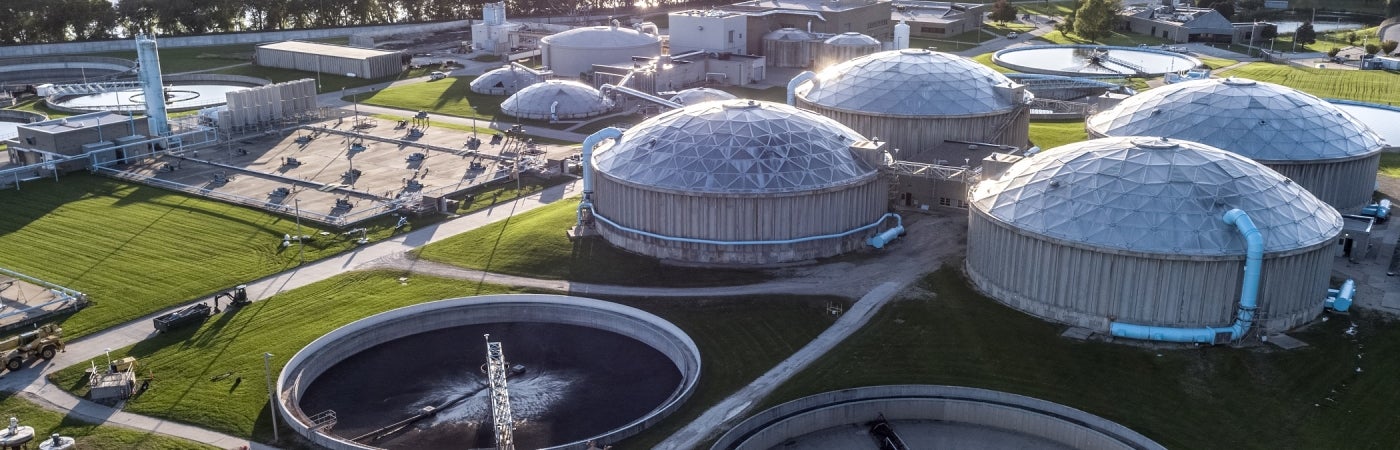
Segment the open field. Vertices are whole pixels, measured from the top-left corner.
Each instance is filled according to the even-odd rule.
[[[95,303],[62,321],[68,337],[82,336],[203,295],[291,268],[297,264],[297,247],[280,248],[282,235],[296,232],[294,219],[152,187],[129,184],[93,175],[72,174],[55,182],[48,180],[25,183],[21,190],[0,190],[0,204],[6,205],[7,213],[0,216],[0,265],[87,293]],[[305,247],[305,257],[309,262],[353,247],[353,242],[337,235],[313,240]],[[369,239],[378,240],[392,235],[392,221],[369,222]],[[319,229],[304,222],[305,234],[316,235]]]
[[[197,450],[214,449],[214,447],[182,439],[174,438],[154,433],[132,430],[113,425],[93,425],[42,408],[20,398],[7,394],[0,402],[0,416],[19,418],[21,426],[30,426],[35,429],[36,437],[42,439],[54,433],[58,433],[66,437],[74,437],[77,441],[77,448],[85,450],[125,450],[132,449],[155,450]]]
[[[1039,320],[991,301],[973,291],[955,269],[947,268],[926,277],[914,297],[887,306],[865,327],[765,400],[765,406],[828,390],[884,384],[946,384],[1000,390],[1062,403],[1121,423],[1170,448],[1387,448],[1400,440],[1400,429],[1388,425],[1398,418],[1394,406],[1400,399],[1400,383],[1393,375],[1400,367],[1400,329],[1372,314],[1355,312],[1292,334],[1310,345],[1290,352],[1267,346],[1249,348],[1164,346],[1158,348],[1071,340],[1057,336],[1064,327]],[[1354,339],[1343,334],[1351,321],[1357,324],[1359,333]]]
[[[571,242],[564,232],[574,224],[578,200],[561,201],[421,248],[413,253],[424,259],[475,269],[507,274],[595,283],[675,287],[744,284],[768,279],[764,273],[755,271],[683,268],[664,265],[653,259],[621,251],[597,237]]]
[[[127,404],[126,410],[268,441],[271,434],[266,391],[261,382],[263,351],[275,354],[273,371],[309,342],[341,325],[390,309],[438,299],[508,292],[503,287],[417,275],[400,284],[400,272],[379,271],[345,274],[213,318],[200,327],[159,335],[131,347],[113,351],[113,357],[134,355],[157,377],[150,390]],[[721,299],[622,299],[618,301],[658,315],[678,325],[696,341],[705,361],[700,383],[688,404],[660,426],[671,431],[774,365],[824,330],[832,320],[824,313],[827,302],[850,303],[839,298],[770,296]],[[60,386],[82,394],[84,364],[62,370],[50,378]],[[662,440],[670,431],[656,431],[636,439]],[[214,382],[210,379],[226,373],[231,375]],[[246,378],[245,383],[235,384],[236,378]]]
[[[1234,76],[1278,84],[1294,88],[1322,98],[1332,98],[1381,103],[1392,102],[1400,98],[1400,75],[1383,71],[1340,70],[1318,69],[1279,64],[1255,62],[1215,74],[1220,77]]]
[[[1034,121],[1030,123],[1029,137],[1033,144],[1046,150],[1063,145],[1088,140],[1085,128],[1085,123],[1082,119],[1074,121]]]
[[[454,116],[490,120],[500,113],[500,104],[506,97],[484,95],[475,93],[470,90],[470,83],[476,77],[449,77],[442,80],[388,88],[366,95],[359,96],[358,101],[366,104],[415,111],[419,110]]]

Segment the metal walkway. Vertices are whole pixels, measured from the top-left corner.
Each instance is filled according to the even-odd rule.
[[[55,85],[51,86],[51,95],[84,95],[140,89],[142,85],[137,81],[114,81],[112,82],[98,82]]]
[[[490,342],[488,333],[485,337],[487,341],[487,370],[491,393],[492,407],[492,417],[495,429],[496,446],[498,450],[514,450],[513,437],[514,423],[507,386],[507,365],[503,353],[501,342]]]

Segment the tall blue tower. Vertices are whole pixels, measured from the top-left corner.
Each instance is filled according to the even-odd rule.
[[[169,127],[167,119],[166,106],[156,41],[153,37],[145,35],[138,35],[136,39],[137,47],[137,59],[139,66],[138,78],[143,88],[149,132],[152,137],[169,135]]]

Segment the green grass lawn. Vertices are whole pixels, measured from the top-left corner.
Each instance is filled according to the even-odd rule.
[[[168,74],[205,70],[237,64],[248,63],[252,61],[255,51],[255,44],[236,44],[218,46],[169,48],[159,47],[158,52],[160,59],[161,73]],[[135,42],[132,42],[132,50],[84,54],[84,56],[104,56],[136,60]]]
[[[94,425],[44,409],[27,401],[7,394],[0,402],[0,416],[19,418],[21,426],[30,426],[34,428],[37,436],[43,438],[55,433],[68,437],[74,437],[78,444],[76,448],[86,450],[125,450],[129,449],[160,450],[214,449],[215,447],[149,432],[133,430],[113,425]],[[29,448],[37,448],[36,444]]]
[[[353,88],[391,81],[413,78],[426,75],[434,69],[430,68],[407,69],[398,75],[376,79],[353,78],[322,72],[319,77],[320,86],[318,92],[322,93],[335,92],[344,89]],[[276,82],[283,82],[304,79],[318,79],[317,73],[313,71],[304,71],[248,65],[243,65],[210,72],[215,74],[238,75],[267,79]]]
[[[158,188],[120,182],[92,175],[74,174],[59,179],[28,182],[19,190],[0,190],[0,204],[7,205],[0,219],[0,266],[87,293],[95,303],[61,321],[69,337],[89,334],[184,301],[291,268],[297,263],[297,248],[281,249],[281,236],[295,231],[294,219]],[[352,240],[334,235],[315,239],[306,246],[305,257],[309,262],[353,247]],[[392,217],[367,223],[372,241],[391,235]],[[305,235],[316,235],[320,228],[304,222]],[[413,221],[413,226],[421,226],[427,219]]]
[[[942,38],[910,37],[910,48],[919,48],[932,49],[943,52],[956,52],[973,48],[986,42],[998,38],[978,30],[973,30],[953,36]],[[1004,36],[1010,30],[998,32]]]
[[[1088,41],[1073,35],[1067,35],[1058,31],[1052,31],[1036,38],[1037,39],[1058,44],[1101,44],[1105,45],[1134,47],[1140,44],[1146,44],[1152,46],[1164,44],[1174,44],[1173,41],[1155,37],[1133,33],[1114,32],[1098,41]]]
[[[1389,448],[1400,441],[1400,428],[1391,426],[1399,417],[1394,406],[1400,399],[1400,383],[1394,375],[1400,371],[1400,330],[1372,313],[1356,312],[1293,334],[1310,346],[1287,352],[1268,346],[1246,349],[1177,347],[1153,349],[1129,345],[1075,341],[1057,336],[1064,328],[1005,307],[975,293],[954,269],[945,269],[925,277],[922,287],[933,294],[891,304],[878,313],[869,324],[764,400],[766,406],[816,393],[844,388],[889,384],[939,384],[977,387],[1022,394],[1068,405],[1118,422],[1170,448],[1191,449],[1220,448]],[[1351,320],[1357,323],[1360,334],[1354,339],[1342,334]]]
[[[1062,17],[1073,11],[1073,8],[1076,2],[1072,0],[1064,1],[1053,1],[1029,3],[1019,3],[1015,5],[1020,13],[1024,14],[1028,13],[1038,15]]]
[[[1034,121],[1030,123],[1029,137],[1032,143],[1043,150],[1047,150],[1067,144],[1088,140],[1083,119],[1076,121]]]
[[[1380,174],[1392,177],[1400,177],[1400,153],[1387,152],[1381,154],[1381,157],[1379,171]]]
[[[1289,65],[1258,62],[1249,64],[1215,74],[1220,77],[1234,76],[1279,84],[1297,89],[1322,98],[1336,98],[1379,103],[1394,102],[1400,98],[1400,75],[1383,71],[1338,70],[1307,68]]]
[[[546,188],[575,180],[574,178],[558,176],[551,178],[543,178],[528,174],[521,177],[520,189],[516,190],[517,184],[514,180],[499,181],[493,184],[472,189],[468,193],[471,197],[470,201],[463,199],[455,213],[462,215],[470,214],[495,205],[514,200],[518,198],[535,194]]]
[[[506,97],[484,95],[475,93],[470,90],[470,82],[476,78],[472,77],[451,77],[441,80],[387,88],[368,95],[360,95],[357,100],[366,104],[415,111],[426,111],[453,116],[491,120],[500,113],[500,104]]]
[[[43,99],[35,98],[5,109],[21,110],[38,113],[47,115],[51,119],[58,119],[72,116],[72,114],[56,110],[49,108]]]
[[[1213,70],[1215,70],[1232,65],[1237,64],[1239,61],[1231,59],[1199,55],[1192,55],[1198,59],[1207,67]]]
[[[994,52],[990,53],[986,53],[972,57],[971,59],[989,67],[997,72],[1006,73],[1016,73],[1016,71],[996,64],[993,61],[993,56]]]
[[[571,241],[564,232],[575,223],[577,199],[558,202],[418,249],[415,254],[425,259],[475,269],[507,274],[584,282],[631,285],[681,286],[734,285],[760,281],[768,278],[761,271],[679,268],[660,264],[654,259],[631,254],[617,249],[599,238]]]
[[[386,310],[438,299],[508,292],[504,287],[413,274],[404,285],[399,282],[400,272],[353,272],[307,286],[214,318],[199,327],[155,336],[132,347],[113,351],[113,357],[133,355],[156,376],[151,389],[126,405],[126,411],[184,422],[266,442],[271,434],[266,392],[260,380],[263,372],[261,353],[275,354],[273,371],[279,371],[286,360],[311,341],[339,326]],[[811,340],[832,322],[824,307],[831,301],[850,306],[846,299],[817,296],[768,296],[760,297],[614,300],[656,314],[680,327],[698,344],[705,362],[697,391],[680,411],[651,432],[633,440],[658,441],[725,396],[738,389]],[[58,386],[82,394],[84,363],[57,372],[51,378]],[[209,380],[226,372],[232,375],[216,382]],[[241,385],[233,386],[234,376],[246,378]]]

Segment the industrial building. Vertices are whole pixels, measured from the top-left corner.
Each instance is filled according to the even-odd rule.
[[[1250,80],[1230,78],[1197,80],[1167,85],[1128,98],[1114,108],[1092,116],[1085,122],[1089,137],[1144,135],[1194,141],[1236,153],[1261,163],[1289,178],[1323,201],[1344,212],[1354,211],[1370,203],[1374,189],[1381,151],[1387,146],[1378,135],[1346,113],[1317,97],[1283,86]]]
[[[875,38],[854,32],[847,32],[829,38],[823,41],[817,50],[816,61],[813,68],[819,70],[852,59],[881,51],[882,43]]]
[[[10,163],[24,166],[42,164],[44,172],[55,171],[65,173],[84,169],[94,162],[90,160],[73,160],[50,166],[47,163],[103,149],[111,149],[112,153],[103,158],[108,161],[150,153],[149,145],[131,145],[132,142],[145,141],[148,126],[146,117],[136,117],[108,112],[97,112],[75,116],[21,125],[17,127],[17,137],[4,143],[9,147]]]
[[[552,75],[551,71],[540,71],[529,68],[518,63],[511,64],[485,72],[470,82],[470,90],[476,93],[490,95],[511,95],[528,86],[542,81]]]
[[[539,41],[543,64],[558,75],[570,77],[590,72],[594,64],[603,64],[627,62],[634,57],[655,57],[661,55],[661,39],[655,26],[648,23],[639,25],[637,29],[621,27],[615,20],[613,26],[599,26],[578,28],[544,37]]]
[[[1189,141],[1152,137],[1103,138],[1059,147],[1016,162],[984,167],[985,180],[972,187],[965,272],[976,287],[999,302],[1047,320],[1126,337],[1205,343],[1237,340],[1254,328],[1276,333],[1302,324],[1321,313],[1342,221],[1340,214],[1286,177],[1240,155]]]
[[[712,10],[692,10],[669,13],[669,49],[672,54],[681,54],[693,51],[710,52],[724,52],[738,54],[749,54],[748,40],[744,37],[747,30],[747,16],[741,13],[710,9]]]
[[[605,84],[624,85],[649,93],[661,93],[705,85],[728,85],[743,86],[765,79],[765,57],[760,56],[720,53],[697,52],[675,55],[663,55],[653,58],[635,58],[631,61],[617,64],[593,64],[593,84],[598,87]]]
[[[318,43],[295,41],[294,40],[257,46],[254,61],[255,65],[337,75],[355,78],[376,79],[399,75],[405,68],[406,60],[401,52],[379,50]]]
[[[762,48],[761,39],[772,31],[784,28],[797,28],[822,37],[848,32],[856,32],[882,40],[891,39],[892,26],[889,2],[874,0],[749,0],[717,7],[718,11],[743,14],[747,19],[746,46],[750,50]],[[682,34],[690,30],[679,29],[672,25],[671,34]]]
[[[1177,43],[1200,42],[1231,43],[1235,33],[1235,26],[1219,12],[1211,8],[1196,8],[1160,5],[1126,7],[1120,14],[1121,24],[1118,29],[1169,40]]]
[[[580,215],[606,240],[621,249],[671,262],[701,265],[770,265],[832,256],[860,248],[863,239],[877,234],[887,221],[888,185],[875,169],[889,159],[882,144],[874,143],[835,121],[786,105],[748,100],[703,103],[669,111],[622,132],[607,128],[585,141],[585,198]],[[592,153],[593,144],[608,136],[618,140]]]
[[[525,119],[557,121],[558,120],[582,119],[600,115],[612,109],[615,104],[596,89],[576,81],[558,80],[547,80],[524,88],[507,98],[501,105],[501,111],[508,115]]]
[[[911,27],[911,36],[942,39],[981,29],[983,17],[990,9],[990,4],[980,4],[926,1],[895,1],[889,17],[894,22],[902,21]]]

